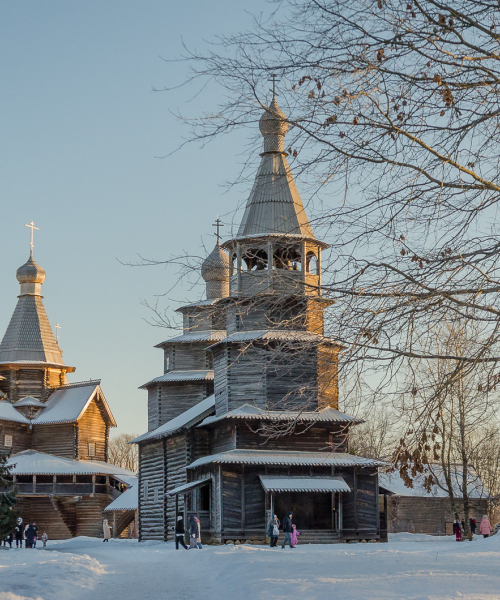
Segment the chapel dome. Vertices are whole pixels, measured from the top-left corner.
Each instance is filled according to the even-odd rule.
[[[26,283],[37,283],[41,284],[44,282],[46,275],[44,269],[37,264],[33,259],[31,255],[29,259],[25,264],[18,268],[16,275],[17,279],[21,284]]]
[[[263,137],[275,135],[285,136],[289,128],[289,125],[286,119],[286,116],[280,108],[275,98],[273,98],[268,110],[266,110],[259,120],[259,128]]]
[[[201,268],[201,274],[205,282],[216,281],[227,281],[229,277],[229,266],[230,264],[228,254],[217,244],[215,247],[204,261]]]

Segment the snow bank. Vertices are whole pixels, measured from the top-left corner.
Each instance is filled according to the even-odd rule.
[[[0,551],[0,600],[96,600],[118,598],[122,600],[156,600],[160,598],[192,598],[244,600],[281,600],[299,597],[308,600],[359,600],[364,597],[373,600],[494,600],[500,598],[500,535],[484,540],[478,537],[472,542],[456,543],[452,537],[438,537],[408,534],[394,534],[388,544],[299,545],[295,549],[250,545],[206,546],[202,550],[176,551],[173,543],[149,542],[140,544],[133,540],[110,540],[109,544],[93,538],[80,538],[49,543],[52,551],[36,550],[14,550]]]

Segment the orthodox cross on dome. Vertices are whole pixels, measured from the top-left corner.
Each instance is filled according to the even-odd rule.
[[[272,81],[273,86],[271,92],[272,90],[273,95],[273,99],[275,98],[277,94],[276,91],[276,86],[277,74],[276,76],[275,71],[273,68],[273,72],[271,78],[267,80],[270,81]]]
[[[56,329],[56,338],[57,344],[59,341],[59,329],[63,328],[58,324],[60,323],[55,323],[57,324],[53,327]]]
[[[222,236],[220,234],[220,227],[223,227],[224,225],[219,218],[218,213],[217,216],[215,223],[212,226],[216,227],[216,233],[214,234],[217,238],[217,242],[218,246],[220,244],[220,240]]]
[[[31,220],[29,224],[25,224],[25,226],[31,229],[30,248],[30,256],[32,259],[33,255],[33,247],[34,249],[33,236],[34,230],[39,230],[39,228],[35,226],[34,222],[32,221]]]

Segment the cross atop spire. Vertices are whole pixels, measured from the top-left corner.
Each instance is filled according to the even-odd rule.
[[[272,81],[273,86],[271,92],[272,90],[273,96],[273,100],[276,96],[276,86],[277,74],[276,76],[275,71],[273,68],[273,72],[271,78],[267,80],[270,81]]]
[[[55,323],[57,324],[53,327],[56,329],[56,338],[57,344],[59,341],[59,330],[61,329],[61,325],[60,327],[59,323]]]
[[[29,224],[25,224],[25,226],[31,229],[30,248],[30,256],[32,259],[33,255],[33,250],[34,246],[33,239],[34,230],[39,230],[39,228],[35,226],[35,225],[32,219]]]
[[[217,238],[217,245],[220,245],[220,240],[222,236],[220,234],[220,227],[224,226],[224,225],[219,218],[218,213],[217,216],[215,223],[212,226],[216,227],[216,233],[214,234]]]

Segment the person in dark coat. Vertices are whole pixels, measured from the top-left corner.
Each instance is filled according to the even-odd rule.
[[[272,548],[277,546],[277,543],[279,534],[279,530],[280,522],[276,514],[269,523],[267,534],[270,539],[270,547]]]
[[[286,544],[288,543],[291,549],[293,547],[291,541],[292,523],[292,519],[293,513],[289,511],[283,521],[283,531],[285,535],[282,546],[282,549],[284,549]]]
[[[460,522],[456,519],[453,525],[453,533],[455,534],[457,543],[462,541],[462,531]]]
[[[178,514],[175,529],[175,536],[176,550],[178,550],[180,543],[186,550],[188,549],[185,543],[184,539],[185,529],[182,516]]]
[[[476,519],[472,518],[470,518],[470,530],[473,535],[475,535],[476,531],[477,525]]]
[[[35,541],[36,536],[36,532],[35,529],[31,523],[26,530],[26,548],[33,548],[33,545]]]
[[[24,532],[24,528],[22,519],[20,516],[17,520],[17,524],[15,528],[14,532],[16,543],[16,548],[20,547],[21,549],[23,546]]]
[[[190,549],[195,548],[202,549],[203,547],[201,543],[201,533],[200,522],[198,518],[193,514],[190,517],[190,531],[189,529],[190,537]]]
[[[34,540],[33,547],[36,548],[36,542],[38,538],[38,528],[36,524],[36,522],[33,522],[32,526],[34,530],[35,534]]]

